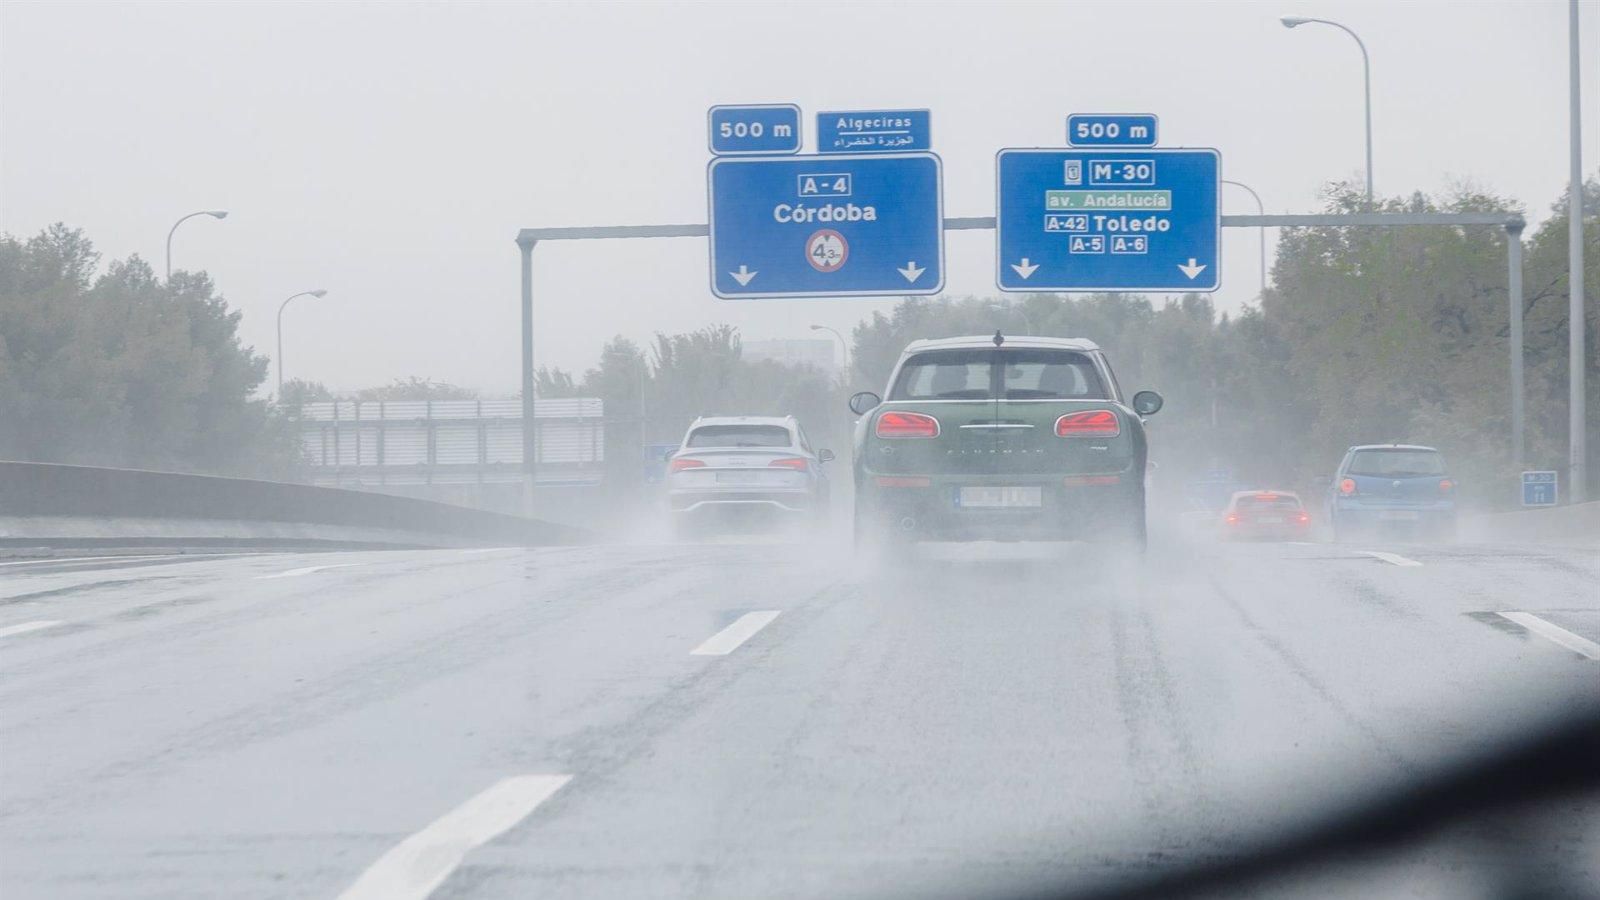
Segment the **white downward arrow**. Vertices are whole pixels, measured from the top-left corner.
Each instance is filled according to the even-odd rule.
[[[741,264],[738,271],[729,273],[738,283],[741,286],[747,286],[750,281],[758,274],[758,272],[749,270],[745,264]]]
[[[1190,258],[1187,265],[1179,264],[1178,267],[1190,280],[1194,279],[1208,267],[1203,264],[1197,264],[1196,258]]]
[[[906,267],[897,270],[906,278],[908,282],[915,282],[917,278],[927,269],[918,267],[914,260],[908,262]]]
[[[1027,279],[1040,267],[1036,264],[1030,264],[1029,259],[1025,257],[1021,259],[1020,264],[1011,264],[1011,268],[1023,279]]]

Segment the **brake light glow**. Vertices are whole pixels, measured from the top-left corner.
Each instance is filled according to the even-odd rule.
[[[799,470],[804,470],[808,468],[808,462],[805,458],[781,458],[772,460],[769,464],[769,467],[778,467]]]
[[[670,461],[669,466],[669,472],[679,472],[687,469],[705,467],[705,462],[701,460],[692,458],[678,458]]]
[[[1447,493],[1454,489],[1454,483],[1449,479],[1442,479],[1439,483],[1439,489],[1441,493]]]
[[[1339,484],[1340,494],[1349,495],[1356,493],[1356,484],[1352,478],[1343,478]]]
[[[1055,434],[1060,437],[1117,437],[1120,433],[1119,421],[1114,411],[1101,409],[1078,412],[1062,416],[1055,422]]]
[[[1230,514],[1226,515],[1225,520],[1228,524],[1238,524],[1240,521],[1240,516],[1231,512]]]
[[[1302,512],[1296,516],[1296,521],[1301,524],[1307,524],[1310,520],[1309,514]]]
[[[932,479],[924,476],[876,476],[875,483],[880,487],[929,487]]]
[[[886,411],[878,417],[875,428],[875,435],[880,438],[935,438],[941,433],[939,423],[934,417],[919,413],[899,411]]]

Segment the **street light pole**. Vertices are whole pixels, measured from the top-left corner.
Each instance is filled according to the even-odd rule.
[[[1351,29],[1337,22],[1325,19],[1293,16],[1282,16],[1279,21],[1287,28],[1293,28],[1307,23],[1324,24],[1340,29],[1354,39],[1362,54],[1364,85],[1366,149],[1366,198],[1370,206],[1373,198],[1373,157],[1370,61],[1367,49],[1359,36]]]
[[[280,306],[277,316],[277,388],[278,403],[282,403],[283,385],[283,346],[282,337],[283,333],[282,324],[284,310],[291,301],[301,296],[324,297],[327,293],[326,289],[316,289],[295,294],[285,299]]]
[[[1569,239],[1569,503],[1583,503],[1586,498],[1586,359],[1585,340],[1586,318],[1584,298],[1583,227],[1584,182],[1582,168],[1579,9],[1578,0],[1569,0],[1570,136]]]
[[[842,334],[837,330],[831,327],[814,324],[809,326],[811,330],[815,331],[820,330],[828,331],[839,340],[841,347],[843,366],[844,371],[847,379],[849,376],[849,349],[848,344]]]
[[[172,268],[171,261],[173,236],[178,227],[185,221],[194,217],[204,215],[220,220],[228,217],[228,212],[223,210],[204,210],[191,213],[182,217],[174,223],[169,232],[166,243],[166,266],[165,270],[166,278],[170,282]]]
[[[1260,270],[1260,284],[1258,299],[1264,296],[1267,270],[1265,244],[1265,225],[1258,229],[1259,234]],[[1264,206],[1260,197],[1254,189],[1241,182],[1224,179],[1222,183],[1236,186],[1245,190],[1253,197],[1258,208],[1258,214],[1264,216]]]

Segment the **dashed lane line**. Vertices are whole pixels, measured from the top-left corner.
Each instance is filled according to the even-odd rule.
[[[22,634],[64,624],[61,620],[37,620],[4,627],[0,627],[0,638]]]
[[[327,570],[365,565],[364,563],[345,563],[343,564],[331,564],[303,567],[266,575],[257,576],[257,580],[304,576],[305,575]]]
[[[424,900],[448,878],[470,851],[512,828],[572,779],[570,775],[522,775],[501,780],[411,836],[382,856],[339,896],[339,900]]]
[[[706,640],[690,652],[693,655],[726,655],[732,652],[779,616],[780,611],[758,611],[745,614],[728,626]]]
[[[1381,551],[1360,550],[1355,552],[1378,559],[1396,566],[1405,567],[1421,567],[1423,563],[1392,553]]]
[[[1530,631],[1592,660],[1600,660],[1600,645],[1528,612],[1514,611],[1501,611],[1498,615],[1517,624]]]

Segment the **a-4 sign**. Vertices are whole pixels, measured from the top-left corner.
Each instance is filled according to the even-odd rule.
[[[1218,209],[1220,158],[1216,150],[1138,149],[1105,150],[1007,149],[997,155],[997,284],[1003,291],[1216,291],[1219,286],[1220,219]]]
[[[940,159],[931,153],[745,158],[719,157],[708,168],[711,287],[715,295],[726,298],[812,297],[935,294],[944,284],[942,183]]]

